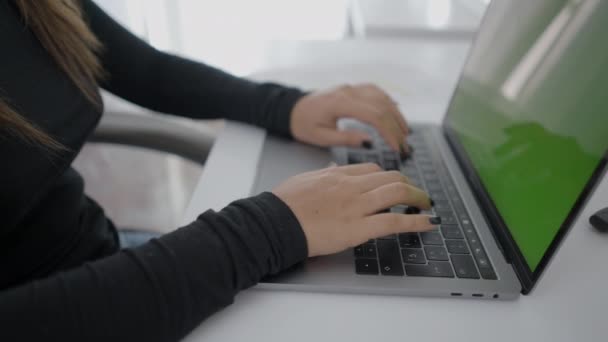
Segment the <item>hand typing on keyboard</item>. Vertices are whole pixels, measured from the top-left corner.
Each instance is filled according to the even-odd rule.
[[[300,223],[307,240],[309,256],[314,256],[335,253],[362,244],[370,239],[398,233],[432,230],[440,221],[439,217],[417,214],[405,214],[385,212],[385,209],[401,204],[427,210],[431,209],[431,201],[425,192],[409,184],[406,177],[395,171],[384,171],[376,164],[367,163],[361,164],[327,168],[294,176],[273,190],[273,193],[286,203],[291,209]]]
[[[410,152],[406,140],[409,129],[395,102],[380,88],[372,84],[364,84],[352,86],[344,86],[324,91],[309,94],[298,100],[291,113],[290,130],[295,139],[307,143],[320,146],[333,146],[337,145],[358,147],[369,146],[372,139],[367,133],[360,131],[342,131],[338,129],[337,121],[342,118],[353,118],[370,125],[376,129],[391,148],[396,152],[400,152],[404,155]]]

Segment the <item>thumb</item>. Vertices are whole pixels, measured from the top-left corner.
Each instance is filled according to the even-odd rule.
[[[360,131],[343,131],[332,129],[324,129],[319,135],[325,145],[330,146],[346,146],[361,147],[365,141],[371,142],[371,139],[368,134]]]

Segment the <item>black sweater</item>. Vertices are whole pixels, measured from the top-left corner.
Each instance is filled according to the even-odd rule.
[[[0,127],[0,341],[52,340],[59,341],[177,341],[213,312],[231,303],[238,291],[256,284],[263,276],[278,272],[305,258],[307,254],[306,239],[295,216],[281,200],[269,193],[235,202],[219,212],[207,211],[192,223],[135,249],[119,251],[115,229],[96,203],[84,195],[82,177],[69,166],[99,120],[102,111],[89,103],[26,27],[11,0],[0,0],[0,95],[21,114],[53,136],[71,150],[55,156],[8,134],[5,127]],[[279,134],[289,134],[289,116],[294,103],[303,95],[300,91],[273,84],[258,84],[234,77],[210,67],[157,51],[125,30],[90,1],[83,1],[85,18],[105,48],[100,58],[108,77],[100,86],[123,98],[154,110],[195,118],[228,118],[259,125]]]

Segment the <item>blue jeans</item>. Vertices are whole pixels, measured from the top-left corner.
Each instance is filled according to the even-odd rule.
[[[137,247],[147,242],[151,239],[161,236],[162,234],[155,232],[146,231],[130,230],[118,230],[120,248],[123,249],[128,248],[132,248]]]

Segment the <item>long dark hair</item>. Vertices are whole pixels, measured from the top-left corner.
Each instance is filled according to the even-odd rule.
[[[101,103],[97,90],[97,83],[103,74],[103,70],[97,56],[102,46],[83,19],[80,5],[77,0],[13,0],[19,11],[25,24],[35,35],[45,49],[51,56],[55,62],[67,75],[89,101],[99,107]],[[63,148],[55,139],[31,123],[16,111],[7,100],[0,97],[0,131],[20,137],[26,141],[44,146],[53,149]]]

